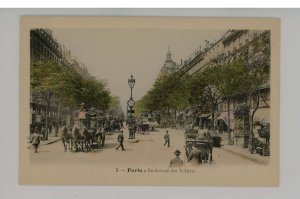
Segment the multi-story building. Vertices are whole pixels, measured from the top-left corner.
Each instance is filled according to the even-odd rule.
[[[210,45],[208,41],[206,41],[206,46],[203,51],[199,51],[193,59],[186,61],[181,69],[185,74],[193,75],[198,73],[209,67],[231,63],[232,62],[242,56],[246,60],[249,67],[258,65],[263,56],[262,52],[256,50],[257,44],[263,40],[270,40],[270,31],[264,30],[229,30],[218,40]],[[233,96],[222,96],[218,108],[216,120],[217,118],[227,129],[230,123],[230,129],[240,129],[239,134],[245,133],[247,125],[245,121],[242,126],[240,121],[241,115],[241,110],[245,111],[242,107],[248,106],[248,113],[253,112],[256,107],[255,99],[250,98],[246,93],[237,94]],[[261,97],[259,102],[257,111],[255,113],[254,122],[266,123],[270,123],[270,108],[269,104],[270,100],[270,84],[266,83],[259,88],[256,92],[260,94]],[[210,106],[203,106],[201,111],[205,117],[209,116],[208,111]],[[228,109],[228,99],[230,99],[229,110]],[[266,45],[271,45],[268,41]],[[199,122],[198,118],[197,122]]]
[[[30,32],[30,56],[31,60],[40,60],[38,61],[47,60],[51,60],[57,64],[61,64],[62,52],[60,45],[53,37],[52,35],[52,31],[49,29],[31,29]]]
[[[182,70],[191,75],[195,74],[195,73],[203,70],[208,67],[224,63],[228,63],[233,61],[239,56],[248,53],[253,56],[256,54],[252,53],[253,50],[251,45],[259,40],[257,39],[261,39],[264,34],[270,34],[269,31],[255,30],[228,30],[217,42],[210,44],[206,40],[207,44],[203,51],[200,51],[195,58],[192,59],[185,63],[181,70]]]

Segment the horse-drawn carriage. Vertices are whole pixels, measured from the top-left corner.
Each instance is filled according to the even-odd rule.
[[[212,156],[213,146],[213,141],[205,134],[207,133],[200,134],[202,133],[195,129],[190,128],[192,129],[187,129],[185,133],[185,149],[187,160],[190,156],[190,154],[193,149],[193,147],[201,152],[200,155],[199,160],[202,162],[208,162],[208,160],[211,161],[213,160]]]
[[[149,134],[150,132],[150,128],[149,121],[147,120],[148,119],[143,117],[139,119],[137,120],[139,121],[135,122],[137,132],[141,134]]]
[[[78,114],[75,117],[75,122],[74,126],[65,127],[62,129],[61,136],[65,151],[69,148],[70,151],[74,149],[77,151],[86,149],[87,152],[91,150],[93,148],[99,148],[101,145],[103,148],[105,141],[105,133],[104,129],[99,126],[99,122],[97,120],[97,114],[94,112],[88,112],[81,110],[80,110]]]
[[[82,150],[83,152],[84,148],[87,152],[94,148],[99,148],[104,146],[105,140],[105,135],[104,130],[103,132],[101,128],[95,129],[89,129],[89,130],[86,128],[80,129],[76,127],[72,128],[71,126],[68,130],[65,126],[62,131],[61,138],[66,152],[68,148],[71,152],[74,148],[77,151]]]
[[[123,121],[116,119],[106,119],[106,121],[104,125],[104,128],[105,134],[110,135],[111,135],[115,132],[119,132],[122,126],[121,122]]]

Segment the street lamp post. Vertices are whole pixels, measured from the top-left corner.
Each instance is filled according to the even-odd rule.
[[[132,90],[135,84],[135,78],[134,80],[133,76],[132,74],[129,80],[128,78],[128,84],[130,88],[130,98],[127,103],[127,104],[129,108],[128,113],[129,111],[128,118],[129,134],[129,139],[134,139],[135,137],[135,133],[133,117],[132,115],[133,111],[133,107],[135,103],[135,102],[132,97]]]

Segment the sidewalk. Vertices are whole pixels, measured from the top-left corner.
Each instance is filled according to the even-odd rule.
[[[57,136],[55,136],[55,134],[54,129],[52,132],[48,134],[48,140],[43,141],[42,140],[40,144],[43,145],[48,145],[59,141],[60,139],[61,141],[61,137],[60,130],[57,134]]]
[[[244,158],[246,158],[259,164],[267,165],[268,164],[270,160],[270,156],[262,156],[259,154],[251,154],[248,148],[245,148],[241,145],[243,144],[238,144],[228,145],[227,142],[227,136],[225,133],[222,137],[222,144],[221,149],[223,149],[224,150],[240,156]]]
[[[248,148],[243,148],[242,144],[238,144],[228,145],[227,142],[228,135],[226,133],[222,135],[221,134],[222,139],[221,144],[222,144],[221,149],[240,156],[241,157],[248,159],[259,164],[263,164],[264,165],[268,164],[270,160],[270,156],[262,156],[258,154],[251,154]],[[168,128],[169,131],[174,131],[180,133],[184,133],[184,129],[180,129]]]

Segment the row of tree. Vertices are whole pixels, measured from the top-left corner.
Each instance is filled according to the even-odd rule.
[[[242,94],[248,98],[248,102],[254,101],[255,106],[253,111],[249,112],[250,134],[250,139],[251,139],[253,127],[253,121],[254,115],[259,106],[259,102],[262,96],[258,90],[264,85],[269,83],[270,77],[270,45],[269,40],[263,40],[252,46],[253,51],[251,58],[248,51],[237,56],[235,60],[225,64],[220,64],[209,67],[191,76],[189,76],[181,71],[170,73],[165,73],[160,75],[149,92],[137,103],[137,108],[142,110],[155,111],[159,111],[162,113],[168,113],[170,109],[176,112],[176,110],[181,110],[191,106],[206,107],[210,107],[213,120],[219,103],[226,101],[228,106],[228,116],[229,114],[229,107],[233,96],[240,95]]]
[[[179,71],[171,73],[162,73],[155,82],[152,88],[138,103],[138,107],[145,110],[166,112],[169,110],[181,110],[194,105],[200,106],[209,103],[213,112],[216,110],[219,103],[226,99],[230,100],[230,96],[243,93],[251,95],[253,97],[262,85],[269,82],[268,64],[262,67],[248,68],[243,59],[237,59],[229,64],[210,67],[192,76],[189,76]]]
[[[104,87],[102,83],[94,79],[88,79],[84,78],[78,74],[75,70],[70,67],[61,66],[53,62],[48,61],[44,62],[36,61],[31,64],[30,78],[31,92],[32,94],[45,99],[45,100],[50,102],[53,96],[59,99],[59,103],[63,106],[72,108],[74,107],[78,107],[80,103],[84,102],[88,107],[93,105],[99,109],[104,110],[108,109],[111,98],[110,94]]]

